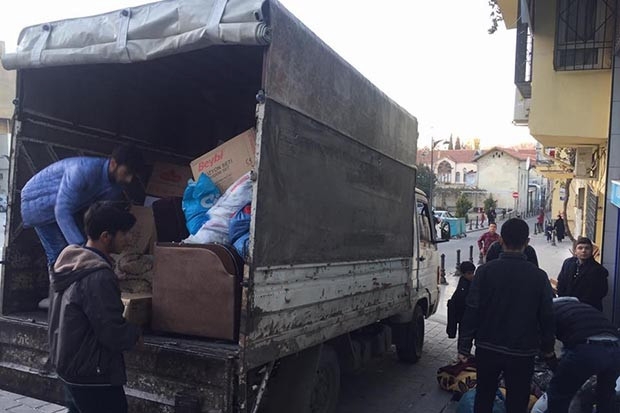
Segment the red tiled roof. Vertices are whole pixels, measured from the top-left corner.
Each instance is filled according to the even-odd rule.
[[[434,159],[434,163],[441,159],[447,158],[457,163],[472,163],[476,157],[479,151],[473,150],[433,150]],[[430,163],[430,149],[426,148],[417,151],[417,163],[429,165]]]
[[[535,165],[536,161],[536,149],[517,149],[513,148],[493,147],[493,148],[486,150],[480,155],[475,158],[475,161],[486,155],[495,151],[502,151],[519,160],[524,161],[529,157],[532,165]]]

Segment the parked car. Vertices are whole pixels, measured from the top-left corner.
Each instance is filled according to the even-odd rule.
[[[451,213],[449,211],[443,210],[435,210],[433,214],[437,218],[439,222],[443,221],[446,218],[454,218],[455,216]]]

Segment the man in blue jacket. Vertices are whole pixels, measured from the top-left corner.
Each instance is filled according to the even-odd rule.
[[[142,154],[136,147],[128,145],[117,147],[110,158],[84,157],[67,158],[54,163],[39,172],[28,181],[21,192],[21,210],[24,227],[34,227],[46,253],[48,265],[52,264],[67,245],[82,245],[86,240],[76,221],[76,214],[85,210],[96,201],[121,199],[122,186],[131,183],[134,175],[142,166]]]

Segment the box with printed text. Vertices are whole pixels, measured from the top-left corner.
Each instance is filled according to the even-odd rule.
[[[222,193],[239,178],[253,168],[255,159],[256,135],[254,129],[250,129],[224,143],[213,150],[201,156],[190,163],[191,168],[194,180],[197,180],[201,173],[205,173],[218,187]]]

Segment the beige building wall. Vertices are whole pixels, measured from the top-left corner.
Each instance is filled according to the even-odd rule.
[[[7,133],[5,122],[2,122],[3,119],[12,119],[14,108],[12,103],[15,97],[16,77],[16,71],[6,71],[0,64],[0,134]],[[4,54],[5,45],[4,42],[0,41],[0,57]]]
[[[486,190],[490,194],[496,199],[498,208],[507,208],[511,209],[516,205],[511,193],[518,191],[519,183],[519,169],[520,161],[505,153],[500,157],[493,157],[492,154],[488,154],[478,159],[477,163],[478,167],[478,188]]]
[[[611,70],[555,71],[553,66],[556,17],[556,0],[536,1],[536,20],[532,75],[532,96],[529,120],[530,134],[545,146],[566,146],[590,143],[601,143],[607,140],[609,130],[611,91]]]

